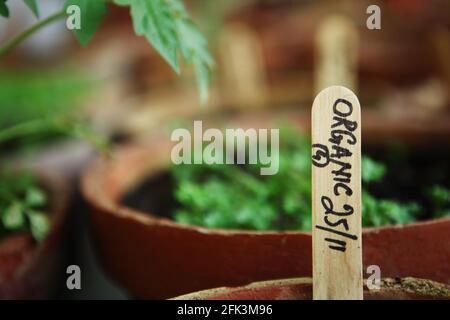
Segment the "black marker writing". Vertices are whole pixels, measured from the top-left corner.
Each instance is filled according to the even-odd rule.
[[[316,167],[321,168],[325,168],[330,165],[334,166],[331,172],[334,184],[332,189],[333,193],[336,197],[349,197],[353,195],[353,191],[351,186],[352,178],[352,166],[349,160],[354,153],[349,149],[357,143],[357,138],[353,133],[358,127],[358,123],[347,118],[353,114],[353,106],[351,102],[345,99],[337,99],[333,105],[333,116],[330,131],[330,138],[327,140],[332,144],[330,148],[326,145],[318,143],[312,144],[312,164]],[[354,209],[350,204],[345,204],[340,208],[335,208],[331,198],[325,195],[321,195],[321,202],[324,212],[323,221],[325,225],[316,225],[315,227],[330,234],[325,240],[330,243],[329,248],[336,251],[345,252],[346,248],[346,239],[357,240],[357,237],[349,232],[350,227],[346,218],[354,214]],[[344,239],[335,239],[336,235]],[[348,146],[343,146],[344,142]]]

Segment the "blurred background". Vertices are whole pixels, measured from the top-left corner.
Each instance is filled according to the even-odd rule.
[[[400,143],[415,149],[415,155],[427,154],[428,162],[413,157],[406,161],[418,163],[411,171],[431,176],[431,167],[439,167],[437,182],[449,187],[450,96],[450,2],[446,0],[342,0],[338,1],[286,0],[189,0],[184,2],[193,19],[207,39],[216,63],[213,72],[208,102],[202,107],[199,99],[194,72],[188,68],[178,76],[144,38],[135,35],[128,8],[110,5],[103,21],[90,44],[84,48],[79,45],[62,20],[49,25],[35,34],[0,60],[0,129],[6,129],[38,119],[70,116],[119,146],[144,142],[181,124],[192,123],[192,119],[209,119],[221,123],[261,124],[261,120],[288,119],[308,133],[311,104],[316,94],[329,85],[338,83],[350,87],[360,99],[363,116],[363,148],[376,159],[386,160],[386,147]],[[83,141],[66,137],[51,130],[44,130],[28,136],[0,141],[0,157],[3,164],[12,164],[55,177],[68,187],[67,215],[62,239],[64,266],[75,264],[81,266],[83,290],[66,290],[63,272],[59,287],[53,297],[75,299],[129,298],[128,294],[105,276],[95,257],[88,232],[87,206],[79,190],[79,179],[84,169],[98,154],[96,148]],[[0,44],[34,24],[38,20],[22,1],[10,1],[10,19],[0,18]],[[377,4],[381,9],[381,30],[368,30],[366,23],[369,16],[365,11],[370,4]],[[61,9],[62,0],[41,0],[39,4],[42,19]]]

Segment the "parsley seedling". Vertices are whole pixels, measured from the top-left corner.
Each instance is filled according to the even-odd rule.
[[[296,230],[311,231],[311,148],[309,140],[290,129],[286,128],[280,131],[279,173],[271,176],[259,176],[259,166],[213,165],[187,165],[173,166],[170,171],[175,181],[174,195],[180,207],[174,212],[174,219],[180,223],[215,228],[257,230]],[[423,213],[423,207],[416,202],[400,202],[395,200],[379,198],[369,192],[367,188],[376,183],[383,183],[387,170],[386,166],[363,155],[362,162],[362,178],[363,182],[362,205],[362,222],[365,227],[412,223],[417,220],[419,213]],[[431,212],[431,217],[440,217],[450,214],[450,191],[442,187],[435,187],[429,193],[436,208]]]

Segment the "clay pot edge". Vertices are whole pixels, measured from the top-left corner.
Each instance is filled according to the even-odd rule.
[[[83,173],[80,184],[83,196],[91,206],[104,212],[126,219],[131,219],[139,223],[143,223],[147,225],[157,224],[163,226],[205,234],[210,234],[227,236],[238,235],[272,235],[276,234],[297,235],[311,235],[310,231],[259,231],[232,229],[212,229],[204,227],[192,225],[184,225],[167,218],[160,217],[150,212],[144,212],[131,208],[122,205],[105,192],[101,187],[105,179],[109,174],[108,169],[117,164],[116,160],[110,159],[100,156],[91,163]],[[420,226],[427,226],[435,224],[450,223],[450,218],[440,218],[403,225],[390,225],[378,227],[363,227],[363,234],[376,233],[386,230],[391,230],[413,228]],[[134,144],[117,148],[117,154],[126,153],[131,150],[146,148],[146,146]],[[148,172],[153,175],[166,169],[165,165],[159,165],[156,170]],[[121,190],[120,194],[124,195],[124,190]]]

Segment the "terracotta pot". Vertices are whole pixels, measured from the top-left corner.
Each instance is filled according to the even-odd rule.
[[[92,232],[101,262],[109,275],[119,284],[133,295],[142,298],[162,299],[200,290],[222,286],[236,286],[263,280],[311,276],[311,234],[307,232],[258,232],[221,230],[182,225],[165,218],[131,209],[120,204],[121,198],[141,182],[166,170],[170,162],[171,141],[165,136],[156,136],[145,145],[130,145],[120,148],[113,159],[98,159],[85,173],[82,179],[82,193],[92,209],[90,214]],[[450,283],[450,219],[442,219],[405,225],[363,229],[364,266],[380,265],[383,277],[401,277],[412,276]],[[407,130],[401,125],[391,127],[391,133],[402,134],[404,129],[410,139],[422,135],[426,137],[426,131],[419,129],[415,131],[413,127]],[[247,119],[240,117],[239,122],[242,127],[267,127],[262,119],[253,115]],[[288,116],[300,126],[307,127],[305,116]],[[370,136],[377,136],[377,129],[368,125]],[[433,132],[428,137],[434,137]]]
[[[174,300],[308,300],[312,299],[312,278],[296,278],[294,279],[286,279],[253,283],[246,286],[231,288],[221,288],[206,290],[185,295],[174,298]],[[364,289],[364,300],[408,300],[413,299],[424,300],[433,299],[446,300],[450,299],[450,287],[447,285],[427,280],[413,278],[381,279],[380,290],[369,290],[366,286]]]
[[[68,193],[65,184],[54,178],[46,177],[40,177],[39,179],[42,186],[48,191],[50,198],[50,215],[51,227],[47,236],[40,244],[36,244],[30,234],[24,233],[12,235],[0,240],[0,299],[42,299],[49,298],[56,290],[60,283],[62,260],[62,255],[61,248],[63,232],[63,225],[67,215]]]

